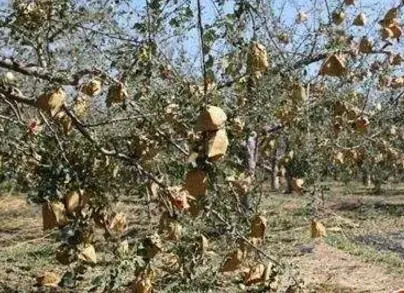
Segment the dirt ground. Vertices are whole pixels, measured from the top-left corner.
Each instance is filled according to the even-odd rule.
[[[310,239],[309,221],[312,216],[312,199],[308,197],[270,193],[265,201],[269,226],[267,245],[275,253],[296,266],[307,287],[313,292],[392,292],[404,287],[404,188],[395,186],[381,195],[370,195],[369,190],[346,186],[334,186],[325,198],[316,214],[327,229],[327,236],[319,240]],[[54,250],[57,245],[54,239],[56,232],[44,233],[41,228],[42,223],[40,209],[36,206],[31,206],[27,204],[23,195],[1,195],[0,200],[0,292],[31,292],[37,274],[45,270],[64,271],[54,258]]]

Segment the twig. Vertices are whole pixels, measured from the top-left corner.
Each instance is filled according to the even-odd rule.
[[[156,113],[152,114],[151,113],[149,114],[138,115],[132,116],[119,118],[113,119],[108,120],[104,121],[87,124],[83,124],[84,127],[88,128],[101,126],[118,122],[134,120],[141,118],[155,116],[160,115]]]

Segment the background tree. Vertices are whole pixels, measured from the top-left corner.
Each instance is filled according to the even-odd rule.
[[[167,1],[151,0],[141,4],[136,1],[38,1],[9,1],[1,3],[1,48],[0,67],[4,69],[0,88],[2,129],[1,136],[1,174],[4,184],[14,182],[15,187],[29,192],[29,200],[43,205],[45,228],[60,227],[62,243],[55,256],[63,264],[73,263],[73,270],[66,273],[61,286],[77,286],[84,267],[97,261],[94,246],[98,229],[102,229],[106,244],[103,253],[106,258],[114,256],[104,278],[97,278],[94,286],[114,291],[134,279],[123,273],[123,268],[136,273],[135,292],[150,292],[152,279],[156,289],[175,284],[173,290],[191,290],[195,288],[218,288],[220,271],[236,270],[244,261],[253,266],[245,278],[248,285],[255,269],[260,272],[255,282],[274,289],[275,274],[283,280],[279,285],[299,290],[300,285],[293,274],[284,274],[287,269],[266,251],[261,249],[266,225],[261,203],[271,179],[276,189],[278,177],[286,177],[285,191],[317,195],[322,182],[331,176],[347,181],[364,174],[370,177],[378,192],[386,179],[402,180],[404,164],[403,149],[403,87],[401,27],[403,2],[390,0],[387,4],[368,1],[313,1],[309,3],[286,1]],[[150,222],[138,235],[126,229],[127,220],[117,209],[117,201],[135,200],[145,206],[137,218]],[[198,270],[205,261],[200,252],[206,249],[207,237],[219,245],[227,242],[230,252],[222,265],[214,264],[210,270]],[[157,273],[154,256],[162,252],[178,265],[178,270],[167,275]],[[122,255],[128,242],[136,253]],[[156,234],[156,213],[160,218],[160,234]],[[174,241],[163,245],[158,239],[165,236]],[[269,273],[268,261],[275,265]],[[248,246],[255,252],[247,255]]]

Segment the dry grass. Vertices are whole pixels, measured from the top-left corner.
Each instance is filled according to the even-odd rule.
[[[266,241],[268,250],[299,267],[301,275],[312,292],[389,292],[404,286],[404,282],[401,277],[404,273],[404,249],[401,245],[404,241],[404,195],[402,186],[378,196],[369,194],[369,191],[351,186],[334,185],[321,204],[317,214],[328,229],[328,236],[319,243],[315,242],[310,238],[309,223],[312,213],[311,198],[293,195],[269,194],[263,203],[269,223],[269,231]],[[57,233],[45,234],[41,229],[41,217],[39,208],[30,206],[25,202],[24,196],[0,196],[0,292],[31,292],[35,276],[44,269],[61,272],[66,269],[55,262],[54,255]],[[156,210],[152,207],[150,220],[147,216],[147,208],[137,202],[120,204],[119,209],[130,215],[130,226],[134,234],[147,234],[157,224]],[[212,255],[210,262],[215,263],[219,262],[218,256]],[[93,269],[93,273],[103,269],[100,265]],[[220,251],[224,248],[214,247]],[[217,241],[216,246],[222,243]]]

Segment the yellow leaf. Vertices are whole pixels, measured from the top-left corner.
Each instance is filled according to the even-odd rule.
[[[333,163],[336,164],[343,165],[344,163],[344,154],[342,152],[338,152],[334,154]]]
[[[70,134],[73,128],[73,126],[71,118],[64,112],[59,112],[55,117],[59,122],[62,126],[63,132],[66,136]]]

